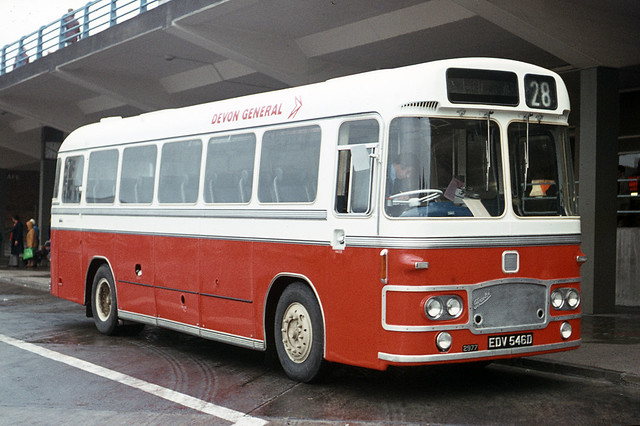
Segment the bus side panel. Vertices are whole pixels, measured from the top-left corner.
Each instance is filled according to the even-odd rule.
[[[94,277],[89,274],[89,266],[93,259],[104,259],[111,262],[115,259],[115,239],[113,234],[101,232],[83,232],[82,259],[82,272],[83,280],[89,280],[89,286],[86,291],[91,295],[93,279]],[[116,280],[116,295],[119,298],[119,286]],[[114,280],[118,279],[114,271]]]
[[[115,239],[113,235],[114,234],[98,232],[85,232],[83,239],[83,271],[86,271],[87,268],[92,259],[97,257],[107,259],[105,260],[112,261],[115,257]]]
[[[254,313],[254,304],[252,286],[253,242],[210,240],[200,240],[199,268],[201,300],[201,313],[202,327],[231,334],[255,338],[256,320]]]
[[[323,287],[321,279],[316,270],[323,269],[323,260],[313,246],[298,245],[273,242],[253,242],[253,269],[256,297],[253,316],[259,334],[256,338],[265,339],[264,330],[273,330],[274,324],[270,323],[264,324],[265,303],[270,286],[279,276],[293,277],[293,281],[310,282],[315,291]],[[322,304],[322,295],[318,294],[320,298]],[[276,305],[278,300],[273,300]]]
[[[196,326],[200,323],[199,316],[199,286],[197,260],[199,255],[199,240],[195,238],[186,238],[159,236],[153,238],[155,262],[155,290],[158,318],[174,321],[190,325]]]
[[[50,293],[55,296],[60,298],[59,291],[57,281],[59,275],[58,266],[59,253],[57,252],[57,248],[55,243],[57,238],[56,236],[59,231],[52,229],[50,231],[50,280],[51,278]]]
[[[156,317],[155,295],[153,287],[154,274],[153,243],[153,237],[144,235],[117,234],[116,238],[116,261],[114,265],[117,282],[118,298],[118,308],[126,311],[138,313],[152,317]]]
[[[271,281],[279,274],[290,275],[300,275],[300,281],[308,281],[316,292],[323,314],[323,320],[325,324],[325,358],[329,361],[374,368],[381,368],[377,356],[377,339],[380,327],[380,290],[382,286],[379,279],[379,249],[349,248],[343,251],[336,251],[328,246],[267,243],[255,243],[254,256],[254,269],[256,284],[256,295],[265,294]],[[257,316],[263,313],[263,300],[256,304]],[[272,328],[274,324],[264,324],[265,329]]]
[[[84,305],[85,281],[85,276],[83,272],[82,257],[82,232],[73,230],[52,230],[52,245],[54,252],[52,256],[55,260],[56,267],[52,269],[52,293],[61,298],[69,300]],[[53,287],[57,287],[54,292]]]
[[[376,369],[382,368],[377,356],[381,325],[381,290],[383,286],[380,281],[380,249],[358,248],[348,248],[343,251],[336,251],[328,248],[324,256],[329,262],[325,265],[327,273],[326,288],[322,290],[326,333],[326,359],[330,361]]]

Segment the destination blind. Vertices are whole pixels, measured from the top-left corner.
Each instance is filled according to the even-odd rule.
[[[449,68],[446,74],[448,99],[454,103],[464,103],[485,104],[515,106],[519,105],[518,84],[517,75],[512,72],[490,70],[455,68]]]

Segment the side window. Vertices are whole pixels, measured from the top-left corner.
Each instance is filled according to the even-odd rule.
[[[373,159],[370,155],[376,147],[379,137],[379,123],[373,119],[368,119],[342,123],[339,131],[338,150],[337,179],[335,209],[337,213],[366,213],[370,211],[371,203],[371,191],[373,172]]]
[[[105,151],[97,151],[90,154],[89,161],[88,176],[86,192],[86,203],[113,203],[115,199],[115,194],[116,180],[118,161],[118,151],[114,149]]]
[[[197,200],[199,184],[202,144],[201,140],[184,141],[167,143],[163,146],[162,151],[158,195],[158,201],[162,203],[195,203]]]
[[[256,140],[253,133],[211,138],[208,143],[204,185],[204,202],[209,203],[247,203],[251,200]]]
[[[151,203],[153,198],[157,150],[156,145],[149,145],[145,146],[124,148],[121,172],[121,176],[119,192],[119,199],[121,203]]]
[[[81,198],[82,184],[84,160],[84,156],[74,156],[70,157],[67,157],[65,161],[63,187],[63,191],[62,195],[64,203],[79,203]]]
[[[321,133],[319,125],[268,131],[264,133],[261,154],[258,194],[259,201],[280,203],[285,202],[312,202],[316,199],[321,139]]]
[[[61,164],[61,160],[58,158],[56,165],[56,169],[54,182],[53,193],[53,199],[57,199],[59,196],[59,186],[60,180]]]

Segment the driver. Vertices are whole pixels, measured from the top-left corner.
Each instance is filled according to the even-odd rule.
[[[418,158],[414,155],[408,154],[401,154],[394,158],[388,170],[388,174],[385,194],[388,197],[392,195],[411,190],[417,189],[417,176],[419,168]],[[409,207],[406,205],[395,205],[391,200],[387,199],[386,208],[388,214],[392,216],[399,216]],[[408,200],[408,196],[395,198],[398,200]]]
[[[414,183],[418,168],[418,162],[416,157],[408,154],[403,154],[395,157],[389,170],[389,174],[387,182],[386,193],[388,196],[409,190],[416,189],[412,187]]]

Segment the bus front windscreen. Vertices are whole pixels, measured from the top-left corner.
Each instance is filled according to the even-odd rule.
[[[567,127],[534,123],[519,122],[511,124],[508,129],[508,140],[509,148],[512,200],[515,213],[519,216],[574,216],[578,214],[573,167]]]
[[[505,207],[501,160],[500,135],[497,124],[487,119],[461,119],[414,117],[401,117],[393,120],[390,126],[388,158],[385,191],[385,211],[388,216],[401,218],[410,217],[494,217],[502,215]]]

